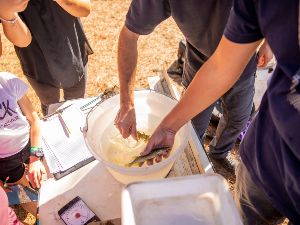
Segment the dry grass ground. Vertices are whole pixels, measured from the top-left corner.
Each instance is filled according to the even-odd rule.
[[[123,25],[127,10],[130,4],[130,0],[92,0],[93,10],[90,15],[82,20],[86,34],[95,53],[89,57],[88,72],[88,82],[86,96],[94,96],[99,94],[109,86],[118,85],[117,60],[117,44],[119,32]],[[176,56],[178,42],[181,38],[181,34],[173,21],[170,19],[158,26],[154,33],[146,37],[142,36],[139,42],[139,60],[137,82],[137,87],[147,87],[147,77],[153,75],[153,71],[167,67]],[[3,48],[3,55],[0,61],[0,71],[9,71],[19,76],[22,80],[26,81],[23,75],[12,45],[5,38],[1,29]],[[29,96],[35,107],[40,112],[39,102],[34,92],[30,89]]]
[[[90,56],[88,67],[88,82],[86,96],[95,96],[102,92],[108,87],[118,84],[117,61],[117,46],[118,36],[123,24],[130,2],[129,0],[92,0],[93,10],[90,15],[82,20],[86,34],[95,53]],[[139,41],[139,64],[137,70],[137,87],[147,87],[147,77],[153,75],[153,71],[165,68],[176,58],[178,42],[181,38],[181,34],[173,21],[170,19],[158,26],[154,32],[146,37],[141,37]],[[13,47],[4,36],[1,28],[0,30],[3,46],[3,54],[0,60],[0,71],[7,71],[15,74],[27,83],[26,78],[23,76],[21,68]],[[26,224],[33,224],[36,219],[32,216],[26,213],[19,207],[15,207],[18,214]],[[33,90],[30,88],[28,95],[37,111],[41,114],[39,101]]]
[[[117,45],[118,35],[124,23],[125,16],[131,0],[92,0],[93,10],[89,17],[82,19],[86,34],[95,53],[89,58],[88,71],[88,82],[86,96],[95,96],[102,92],[108,87],[118,84],[117,61]],[[154,75],[153,71],[160,70],[168,67],[175,58],[176,58],[178,43],[182,36],[172,19],[168,19],[156,28],[154,32],[146,37],[141,37],[139,41],[139,62],[137,70],[137,79],[136,83],[137,88],[142,87],[147,87],[147,77]],[[0,30],[3,46],[3,55],[0,60],[0,71],[7,71],[15,74],[27,83],[26,78],[22,75],[22,71],[12,45],[5,38],[1,29]],[[24,223],[29,224],[34,224],[35,218],[31,215],[24,212],[20,207],[14,208]],[[28,95],[37,111],[41,114],[39,100],[31,88]],[[224,174],[232,188],[235,181],[234,174]]]

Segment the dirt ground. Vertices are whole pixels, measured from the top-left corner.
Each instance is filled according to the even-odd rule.
[[[90,56],[88,66],[88,82],[87,86],[86,97],[91,96],[97,96],[107,88],[118,84],[117,61],[117,45],[118,35],[124,23],[125,16],[130,2],[129,0],[92,0],[93,10],[90,15],[82,20],[86,34],[95,53]],[[154,75],[154,71],[166,69],[172,62],[176,58],[178,43],[182,36],[172,19],[168,19],[156,28],[154,32],[146,37],[141,37],[139,41],[139,62],[137,70],[137,76],[136,87],[148,88],[147,77]],[[23,75],[12,45],[6,39],[3,35],[3,30],[0,31],[3,44],[3,54],[0,60],[0,71],[8,71],[15,74],[27,83],[26,79]],[[15,209],[20,219],[26,224],[34,224],[35,219],[31,214],[27,214],[21,207],[17,206]],[[36,110],[41,114],[39,100],[31,88],[28,95],[31,100]],[[220,173],[226,177],[232,190],[235,180],[235,175],[220,169]]]

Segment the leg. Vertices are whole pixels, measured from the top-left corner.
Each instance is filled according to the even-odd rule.
[[[27,77],[27,79],[30,84],[35,91],[40,100],[41,104],[42,111],[43,115],[47,115],[48,111],[48,106],[51,104],[59,102],[60,98],[60,89],[56,87],[51,86],[43,83],[40,83],[33,79],[29,77]]]
[[[248,79],[243,81],[239,81],[221,98],[223,110],[223,115],[220,120],[217,128],[216,135],[210,144],[210,153],[219,158],[226,158],[227,154],[233,147],[239,134],[243,131],[249,118],[250,117],[253,103],[254,89],[254,85],[255,77],[253,76]]]
[[[37,202],[30,202],[26,203],[20,205],[28,212],[35,216],[36,216],[37,210]],[[28,180],[25,175],[25,172],[23,176],[18,182],[17,180],[17,184],[20,184],[25,186],[30,187],[29,181]]]
[[[25,164],[28,164],[29,160],[30,152],[30,142],[28,142],[28,144],[18,153],[12,156],[5,158],[0,159],[0,176],[2,181],[7,177],[9,177],[8,181],[9,185],[18,184],[19,184],[30,187],[29,181],[27,180],[26,175],[26,171]],[[22,204],[22,207],[29,212],[34,215],[36,214],[37,205],[36,202],[29,202],[31,203]]]
[[[185,52],[186,46],[182,39],[179,43],[177,55],[177,58],[171,65],[168,69],[167,71],[168,75],[172,78],[181,77],[183,73],[184,54]]]
[[[205,131],[206,131],[210,121],[213,109],[215,104],[210,105],[207,109],[195,116],[192,120],[192,124],[194,127],[196,132],[199,139],[203,142],[203,141],[205,137]]]
[[[284,219],[283,215],[274,208],[268,198],[260,189],[260,188],[255,185],[250,176],[245,165],[241,162],[236,169],[236,176],[235,197],[235,201],[243,219],[243,223],[246,225],[267,225],[280,223]]]
[[[86,79],[87,77],[85,74],[80,81],[72,87],[68,88],[63,88],[64,95],[64,99],[67,100],[82,98],[84,98],[86,87]],[[86,72],[84,73],[86,74]]]

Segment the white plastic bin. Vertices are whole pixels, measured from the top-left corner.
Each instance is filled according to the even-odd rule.
[[[135,183],[130,184],[125,187],[122,193],[122,225],[242,225],[241,219],[236,208],[231,194],[227,186],[225,179],[215,173],[211,175],[199,175],[161,180]]]

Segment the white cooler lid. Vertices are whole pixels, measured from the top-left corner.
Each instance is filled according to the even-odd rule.
[[[154,181],[133,183],[126,186],[122,193],[122,225],[178,225],[200,225],[243,225],[226,182],[220,175],[214,174],[204,175],[198,175],[160,180]]]

